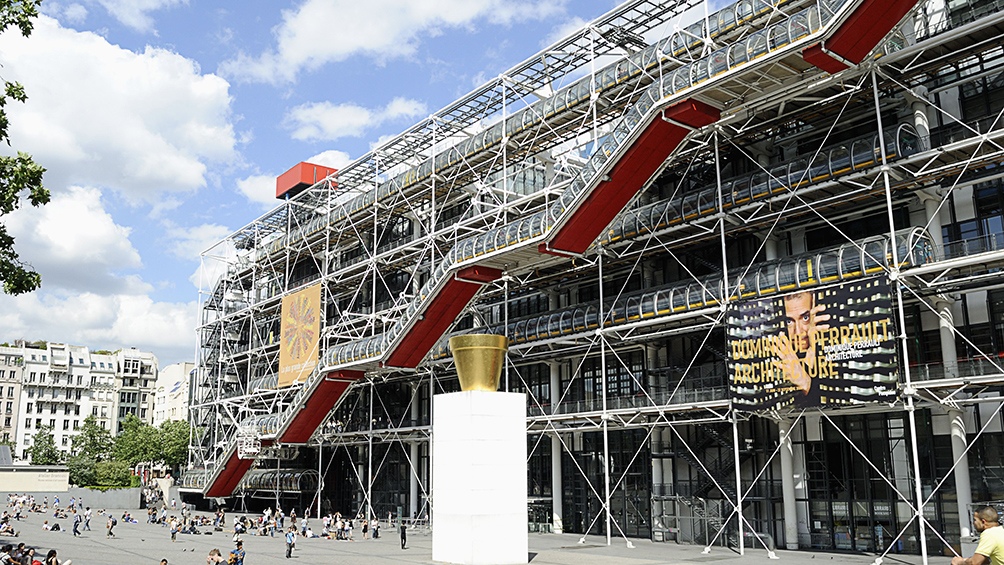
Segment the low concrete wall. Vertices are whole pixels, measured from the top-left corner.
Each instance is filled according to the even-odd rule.
[[[0,468],[0,491],[5,493],[18,492],[44,491],[49,492],[66,492],[69,484],[69,474],[67,468],[63,466],[11,466]]]
[[[24,493],[33,495],[38,503],[47,497],[50,507],[58,495],[61,507],[66,507],[69,503],[71,498],[75,498],[86,506],[95,509],[140,509],[142,488],[132,488],[114,489],[103,492],[86,488],[72,487],[62,492],[23,490],[1,490],[5,492]]]

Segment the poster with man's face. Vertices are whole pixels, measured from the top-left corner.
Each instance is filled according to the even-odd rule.
[[[727,313],[730,391],[735,409],[750,411],[856,404],[879,401],[890,402],[896,398],[898,374],[894,325],[889,287],[885,276],[848,282],[835,286],[799,291],[775,297],[732,303]]]

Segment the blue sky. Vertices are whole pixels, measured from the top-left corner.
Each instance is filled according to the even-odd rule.
[[[0,297],[0,341],[43,339],[110,349],[133,346],[155,352],[163,365],[194,358],[197,319],[199,252],[272,207],[275,176],[303,159],[338,166],[366,152],[381,139],[397,133],[617,5],[613,0],[328,0],[215,2],[172,0],[47,0],[30,39],[9,31],[0,38],[0,74],[23,83],[30,102],[10,107],[12,150],[28,151],[44,168],[53,200],[46,208],[22,210],[3,219],[17,238],[17,250],[43,274],[43,290],[23,297]]]

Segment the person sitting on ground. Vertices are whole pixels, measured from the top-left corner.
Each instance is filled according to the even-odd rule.
[[[7,535],[16,536],[18,535],[14,528],[12,523],[8,520],[0,521],[0,535]]]
[[[47,554],[44,561],[44,565],[71,565],[72,561],[68,560],[62,562],[57,559],[57,552],[55,549],[51,549]]]

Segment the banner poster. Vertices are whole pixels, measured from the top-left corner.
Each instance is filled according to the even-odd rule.
[[[320,310],[321,288],[320,284],[316,284],[282,298],[281,306],[281,337],[279,363],[278,386],[283,387],[305,380],[316,367],[319,357]]]
[[[728,374],[733,405],[737,410],[752,411],[857,404],[876,401],[889,402],[896,398],[898,377],[894,322],[889,286],[885,277],[853,281],[830,287],[801,291],[769,298],[737,302],[730,305],[727,314]]]

